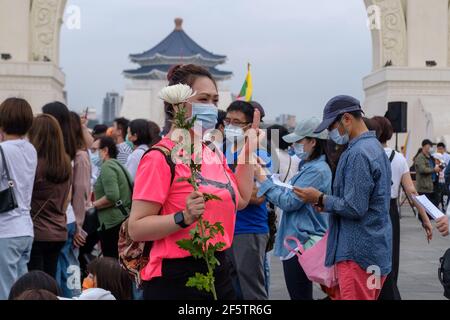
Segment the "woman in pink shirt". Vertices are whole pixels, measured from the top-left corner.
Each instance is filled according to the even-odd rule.
[[[203,144],[201,173],[199,180],[199,192],[193,192],[192,186],[186,182],[180,182],[179,178],[191,176],[189,166],[181,163],[175,166],[175,173],[173,182],[170,167],[163,153],[155,151],[148,152],[141,161],[136,175],[132,209],[129,221],[129,234],[134,241],[153,241],[149,264],[141,271],[141,276],[144,281],[144,299],[149,300],[160,299],[164,300],[189,299],[212,299],[212,294],[185,286],[188,279],[197,272],[205,273],[207,269],[204,261],[194,259],[188,251],[180,249],[176,243],[178,240],[190,238],[189,231],[194,228],[197,220],[202,216],[211,223],[221,222],[225,230],[224,236],[218,235],[212,243],[222,242],[226,244],[222,252],[216,253],[216,258],[221,262],[215,271],[215,283],[218,299],[234,299],[235,295],[230,279],[228,262],[224,251],[231,246],[233,239],[236,211],[246,207],[251,196],[254,174],[253,165],[243,161],[237,167],[235,175],[231,172],[222,154],[216,153]],[[196,94],[185,103],[188,118],[195,114],[201,120],[204,129],[214,128],[216,120],[210,114],[217,114],[217,105],[219,97],[216,83],[210,73],[201,67],[193,65],[175,66],[168,74],[169,85],[182,84],[189,85]],[[173,125],[170,131],[157,145],[170,150],[176,145],[170,138],[175,129]],[[212,193],[220,197],[221,201],[204,202],[202,193]],[[174,114],[173,106],[166,104],[166,113],[171,120]],[[251,154],[252,144],[248,143],[245,149],[246,155]],[[190,132],[193,139],[195,133]]]

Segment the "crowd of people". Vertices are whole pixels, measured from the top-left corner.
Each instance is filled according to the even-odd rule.
[[[397,285],[400,261],[400,218],[397,199],[402,188],[416,207],[428,241],[433,238],[433,226],[424,208],[414,200],[414,195],[424,195],[445,212],[448,202],[450,175],[450,156],[441,142],[434,153],[432,141],[425,139],[414,160],[415,184],[405,156],[387,146],[394,133],[390,121],[383,117],[365,118],[359,100],[349,96],[336,96],[325,105],[322,121],[314,117],[301,119],[292,133],[282,126],[268,126],[266,136],[263,129],[265,110],[255,101],[233,101],[225,112],[217,109],[219,95],[215,80],[206,69],[193,65],[178,65],[170,69],[168,76],[169,85],[186,84],[196,93],[183,103],[187,119],[194,119],[201,124],[201,132],[191,129],[188,134],[201,140],[201,169],[196,177],[199,189],[195,191],[185,177],[191,177],[189,164],[173,162],[169,156],[179,142],[173,138],[179,105],[165,104],[167,124],[163,131],[150,119],[115,119],[111,127],[98,124],[90,131],[87,118],[71,111],[61,102],[52,102],[42,107],[42,112],[35,116],[30,105],[22,98],[9,98],[0,105],[0,173],[0,295],[0,299],[23,300],[47,300],[212,299],[211,293],[185,285],[192,275],[208,271],[205,263],[177,245],[178,240],[189,238],[192,229],[201,216],[212,224],[220,222],[224,229],[211,240],[212,244],[223,242],[223,248],[214,255],[220,263],[214,271],[216,293],[220,300],[265,300],[270,298],[270,255],[274,255],[281,260],[287,289],[292,300],[313,300],[313,284],[295,255],[300,248],[288,250],[284,243],[287,237],[296,237],[305,251],[326,237],[327,241],[325,265],[336,270],[337,285],[331,288],[321,287],[329,298],[345,300],[400,300],[401,296]],[[139,271],[142,285],[138,287],[119,263],[119,235],[124,224],[132,241],[151,243],[147,264]],[[367,285],[373,265],[379,269],[380,285],[374,288]],[[448,236],[448,216],[435,222],[441,236]],[[205,202],[204,193],[216,195],[221,200]]]

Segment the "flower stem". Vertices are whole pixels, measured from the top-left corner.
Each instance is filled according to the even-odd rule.
[[[215,286],[214,276],[213,269],[210,263],[210,257],[208,257],[207,243],[206,241],[203,245],[203,253],[204,259],[207,265],[208,271],[208,278],[210,282],[210,285],[213,296],[215,301],[217,301],[218,300],[216,291]],[[203,221],[203,218],[200,218],[198,221],[199,228],[201,236],[202,237],[206,236],[205,235],[205,229]]]
[[[208,259],[207,258],[207,263],[209,278],[211,282],[211,290],[215,301],[219,300],[218,299],[215,287],[215,280],[212,268],[210,264]]]

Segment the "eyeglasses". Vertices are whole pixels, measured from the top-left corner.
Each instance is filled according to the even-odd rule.
[[[225,125],[231,125],[229,124],[240,127],[244,127],[250,123],[248,122],[242,122],[238,120],[235,119],[225,118],[223,121]]]

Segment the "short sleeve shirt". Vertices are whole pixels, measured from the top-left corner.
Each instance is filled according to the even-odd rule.
[[[403,155],[399,152],[395,152],[395,155],[391,163],[392,178],[391,193],[391,199],[396,199],[399,195],[399,191],[401,183],[402,176],[407,173],[409,173],[409,167],[407,161]],[[389,148],[385,148],[385,151],[388,158],[390,158],[393,150]]]
[[[19,140],[11,140],[2,142],[1,145],[4,151],[7,166],[9,170],[10,176],[14,183],[14,193],[17,201],[18,207],[10,211],[0,214],[0,238],[8,238],[28,236],[34,236],[32,219],[30,215],[31,205],[31,201],[34,183],[37,165],[37,153],[33,145],[23,138]],[[0,190],[4,190],[8,187],[8,183],[4,169],[5,163],[0,159]]]
[[[186,182],[178,179],[190,177],[190,168],[185,164],[180,163],[176,165],[174,180],[171,184],[171,172],[164,155],[160,152],[153,151],[148,153],[142,158],[136,174],[133,200],[145,201],[158,203],[162,206],[161,215],[170,215],[185,209],[186,199],[193,190],[192,186]],[[224,250],[228,249],[232,244],[235,225],[238,199],[238,191],[236,179],[229,168],[223,155],[218,155],[204,145],[202,152],[202,161],[199,192],[215,194],[220,197],[221,201],[216,200],[207,202],[205,208],[204,219],[212,223],[221,222],[225,230],[224,236],[218,234],[212,243],[225,242]],[[147,281],[153,278],[162,276],[162,259],[169,259],[182,258],[190,256],[189,252],[179,248],[176,243],[178,240],[190,238],[189,232],[196,224],[172,234],[162,239],[154,241],[152,246],[149,263],[141,272],[142,279]],[[175,144],[169,138],[164,138],[157,145],[163,146],[171,150]]]

